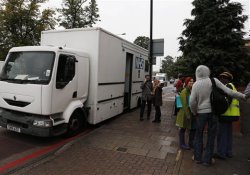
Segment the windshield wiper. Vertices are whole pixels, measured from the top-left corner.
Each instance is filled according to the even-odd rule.
[[[47,82],[47,80],[29,80],[15,79],[4,78],[0,78],[0,81],[4,81],[9,82],[21,84],[46,84]]]
[[[47,83],[47,80],[41,80],[37,79],[39,80],[22,80],[23,84],[43,84]]]

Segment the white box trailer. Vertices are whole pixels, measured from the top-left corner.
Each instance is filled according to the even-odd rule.
[[[165,73],[156,73],[155,78],[160,81],[160,82],[163,87],[166,86],[167,86],[167,74]]]
[[[0,125],[14,131],[40,136],[45,136],[58,135],[73,130],[74,135],[79,129],[79,122],[86,121],[78,118],[84,117],[91,124],[96,124],[122,113],[124,111],[137,107],[140,102],[141,92],[140,86],[144,79],[145,74],[148,74],[148,51],[117,36],[100,28],[90,28],[88,29],[73,29],[58,31],[43,31],[41,37],[41,46],[13,48],[10,51],[1,75],[0,88],[0,105],[2,112],[0,119]],[[40,57],[45,58],[37,53],[54,53],[55,58],[51,68],[46,68],[45,74],[49,80],[40,87],[37,82],[36,77],[31,77],[22,73],[17,74],[10,80],[2,75],[6,75],[9,70],[6,66],[14,67],[12,62],[8,61],[13,53],[16,60],[17,54],[24,56],[26,53],[30,60]],[[75,75],[71,77],[67,83],[58,82],[60,75],[65,73],[60,71],[60,66],[68,62],[62,63],[59,60],[67,56],[74,59],[70,64],[77,65],[73,68],[67,68],[67,72],[72,69]],[[28,101],[31,103],[23,107],[19,106]],[[29,88],[30,95],[25,91]],[[30,54],[37,54],[31,58]],[[21,115],[25,120],[21,121]],[[85,114],[88,113],[88,118]],[[36,105],[32,106],[35,102]]]

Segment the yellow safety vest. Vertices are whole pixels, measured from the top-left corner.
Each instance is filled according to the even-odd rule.
[[[233,98],[231,103],[227,110],[224,114],[221,115],[223,116],[240,116],[239,101],[237,99]],[[231,83],[229,83],[233,88],[234,91],[238,91],[237,90],[233,84]]]

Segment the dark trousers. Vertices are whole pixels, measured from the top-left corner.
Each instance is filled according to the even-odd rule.
[[[185,134],[186,130],[185,128],[180,128],[179,133],[179,139],[180,147],[182,146],[186,146],[185,138]],[[194,147],[194,143],[192,142],[194,142],[195,134],[195,129],[191,129],[189,132],[189,135],[188,146],[192,148]]]
[[[155,106],[155,119],[156,121],[160,121],[161,119],[161,111],[160,106]]]
[[[150,118],[151,109],[152,101],[151,100],[147,100],[146,102],[146,100],[142,100],[140,114],[140,119],[143,119],[144,112],[146,104],[147,101],[147,108],[148,106],[147,113],[147,118]]]
[[[189,147],[194,148],[194,143],[195,145],[194,140],[195,142],[195,136],[197,125],[196,117],[194,116],[192,116],[191,123],[191,128],[189,132]]]
[[[204,162],[210,164],[212,163],[212,158],[214,151],[214,143],[216,135],[217,126],[218,120],[216,116],[215,116],[211,113],[202,113],[204,114],[199,114],[196,120],[197,128],[196,127],[195,143],[195,147],[194,152],[195,160],[200,161],[202,161],[203,140],[203,133],[205,125],[208,124],[208,131],[206,147],[205,153]]]
[[[228,156],[232,156],[232,122],[219,122],[219,126],[217,138],[217,152],[219,155],[223,157]]]

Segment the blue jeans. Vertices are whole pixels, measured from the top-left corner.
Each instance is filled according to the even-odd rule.
[[[214,151],[214,143],[216,135],[218,119],[216,115],[215,117],[212,113],[201,113],[203,114],[198,114],[198,116],[196,119],[196,124],[197,124],[196,128],[195,143],[195,147],[194,152],[195,160],[200,161],[202,161],[203,142],[203,133],[206,122],[208,125],[208,131],[206,147],[205,153],[204,162],[210,164],[212,163],[212,159]]]
[[[232,122],[219,122],[219,128],[217,138],[217,151],[218,155],[219,155],[223,157],[228,156],[232,156]]]

